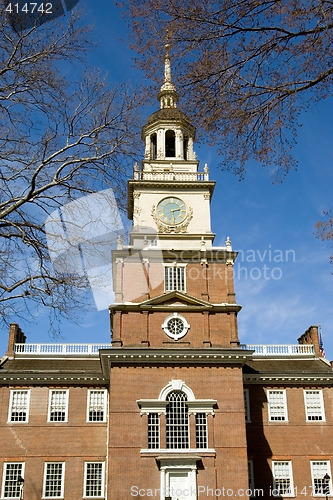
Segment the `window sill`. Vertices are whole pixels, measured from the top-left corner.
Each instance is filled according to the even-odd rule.
[[[171,455],[175,455],[179,456],[180,455],[184,456],[189,455],[198,454],[201,456],[211,456],[215,457],[216,453],[215,449],[208,448],[206,449],[193,448],[189,449],[162,449],[141,449],[140,452],[141,456],[153,456],[164,455],[166,456]]]

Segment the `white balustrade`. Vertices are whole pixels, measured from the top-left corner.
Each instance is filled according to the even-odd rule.
[[[24,355],[39,355],[43,356],[56,355],[54,356],[63,355],[67,355],[79,356],[81,355],[98,356],[100,349],[110,349],[112,344],[62,344],[58,343],[48,344],[23,344],[17,343],[19,344],[15,344],[15,348],[14,350],[15,354]]]
[[[135,171],[135,180],[168,181],[209,181],[209,172],[162,172],[154,171],[150,172],[140,171]]]
[[[289,344],[275,345],[241,344],[242,349],[250,350],[254,350],[253,356],[281,356],[314,355],[315,353],[313,345],[309,344],[297,344],[293,345]]]
[[[56,356],[60,355],[73,356],[82,356],[86,355],[93,356],[98,356],[100,349],[111,349],[111,344],[66,344],[68,343],[29,344],[19,343],[15,345],[14,353],[20,355],[27,355]],[[307,344],[300,344],[292,345],[288,344],[276,345],[241,344],[241,348],[245,350],[254,350],[253,356],[295,356],[314,355],[315,353],[313,345]]]

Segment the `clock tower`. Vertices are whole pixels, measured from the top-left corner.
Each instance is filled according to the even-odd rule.
[[[207,164],[201,171],[194,151],[195,129],[185,114],[177,108],[178,94],[172,82],[169,49],[166,45],[164,81],[158,96],[161,108],[151,115],[142,130],[145,152],[141,165],[134,165],[133,179],[128,181],[128,215],[133,224],[128,245],[119,239],[117,249],[112,252],[115,302],[110,308],[112,348],[101,354],[103,370],[110,379],[109,487],[114,491],[127,491],[134,484],[143,492],[160,500],[176,499],[197,500],[200,491],[199,485],[214,491],[224,487],[247,489],[248,480],[242,366],[250,354],[240,348],[237,329],[237,315],[241,307],[236,303],[233,282],[233,265],[237,255],[228,238],[224,247],[213,247],[214,235],[211,228],[210,205],[215,183],[210,180]],[[147,490],[154,490],[157,494],[148,494]]]
[[[129,218],[133,220],[133,232],[131,236],[131,245],[144,236],[149,239],[158,237],[160,248],[167,250],[202,249],[211,250],[214,237],[210,223],[210,202],[215,183],[209,180],[208,165],[204,167],[203,172],[198,171],[199,163],[193,148],[195,136],[195,128],[184,113],[177,108],[178,95],[171,80],[169,45],[166,45],[164,82],[158,95],[160,109],[151,115],[142,130],[142,138],[145,144],[145,153],[141,169],[136,164],[134,170],[134,179],[129,182]]]

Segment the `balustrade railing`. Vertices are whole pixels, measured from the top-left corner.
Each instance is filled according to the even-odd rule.
[[[111,348],[111,344],[62,344],[58,343],[50,344],[52,343],[46,344],[35,344],[31,343],[25,344],[17,343],[14,349],[15,354],[32,355],[90,355],[97,356],[100,349],[107,349]]]
[[[134,171],[134,179],[137,180],[167,181],[209,181],[209,173],[207,172],[161,172],[155,171],[151,172],[139,171]]]
[[[300,344],[292,345],[288,344],[274,345],[268,345],[246,344],[241,344],[242,349],[250,350],[254,350],[253,356],[259,355],[262,356],[274,356],[279,355],[284,356],[311,355],[315,354],[314,346],[310,344]]]
[[[51,355],[69,355],[78,356],[82,355],[97,356],[100,349],[110,349],[112,344],[82,344],[60,343],[26,343],[28,344],[19,343],[15,345],[14,350],[15,354],[22,355],[42,355],[46,356]],[[313,345],[307,344],[300,344],[292,345],[288,344],[276,345],[240,344],[242,349],[254,351],[253,356],[295,356],[314,355],[315,353]]]

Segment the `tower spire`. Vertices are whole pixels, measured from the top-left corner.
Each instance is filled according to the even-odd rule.
[[[175,87],[172,82],[171,77],[170,47],[168,43],[165,46],[164,69],[164,81],[159,93],[158,97],[160,104],[161,109],[170,108],[176,108],[176,104],[178,100],[178,94],[176,91]]]
[[[170,46],[171,45],[167,44],[165,46],[165,52],[164,63],[165,67],[164,72],[164,84],[169,83],[172,85],[171,78],[171,71],[170,54],[169,49],[170,51]]]

